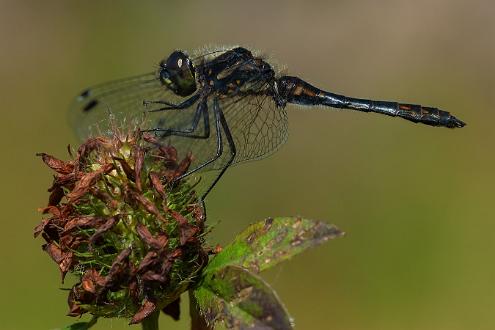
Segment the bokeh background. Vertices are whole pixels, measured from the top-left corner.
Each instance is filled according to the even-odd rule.
[[[40,250],[41,240],[32,240],[32,229],[41,219],[35,208],[45,206],[51,173],[34,154],[42,151],[66,158],[66,145],[77,143],[66,122],[68,104],[80,90],[95,83],[149,71],[163,57],[175,49],[192,49],[209,44],[239,44],[259,49],[286,65],[290,74],[300,75],[320,87],[350,96],[420,103],[444,108],[469,123],[464,129],[452,130],[416,125],[399,119],[347,111],[290,109],[290,141],[277,153],[267,159],[231,168],[208,199],[209,220],[216,225],[210,241],[225,244],[234,234],[252,222],[269,216],[296,215],[325,220],[343,228],[349,235],[303,254],[263,275],[284,300],[299,329],[406,329],[495,329],[495,227],[494,206],[495,6],[492,1],[429,0],[407,1],[130,1],[0,1],[1,188],[0,297],[0,329],[53,329],[76,321],[66,316],[66,291],[61,291],[57,266]],[[162,317],[162,329],[189,329],[186,309],[179,324]],[[125,321],[101,320],[95,329],[128,329]]]

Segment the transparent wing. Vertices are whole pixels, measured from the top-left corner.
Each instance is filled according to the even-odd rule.
[[[272,154],[288,139],[288,123],[286,110],[277,107],[272,97],[266,94],[263,87],[258,89],[256,93],[242,95],[240,94],[220,100],[220,107],[224,115],[236,148],[236,155],[232,164],[236,164],[246,161],[260,159]],[[186,150],[191,152],[196,160],[194,165],[198,165],[214,156],[217,150],[217,135],[215,127],[215,118],[213,110],[213,101],[211,98],[208,103],[208,112],[210,127],[210,136],[207,140],[172,137],[165,140],[172,145],[180,146],[181,150]],[[231,157],[230,149],[225,132],[221,129],[223,148],[222,156],[210,165],[203,170],[217,170],[223,168]],[[202,132],[204,125],[198,126],[198,132]]]
[[[70,121],[78,137],[82,140],[94,134],[107,134],[113,126],[124,128],[128,126],[132,128],[138,125],[144,130],[155,127],[159,120],[162,126],[173,127],[180,122],[186,122],[187,111],[183,112],[181,116],[177,116],[178,112],[168,112],[150,113],[149,111],[163,106],[156,104],[145,106],[142,101],[166,101],[172,103],[180,103],[184,98],[177,96],[157,79],[154,72],[142,75],[104,83],[87,89],[74,99],[70,109]]]
[[[232,100],[227,102],[221,102],[221,107],[226,119],[230,131],[235,142],[237,152],[234,163],[263,158],[275,152],[282,144],[286,142],[288,135],[288,123],[286,109],[277,107],[272,97],[266,94],[262,88],[259,93],[251,95],[237,96]]]

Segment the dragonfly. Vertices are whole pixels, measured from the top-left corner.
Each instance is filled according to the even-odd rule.
[[[448,112],[432,107],[388,101],[379,101],[349,97],[323,90],[296,76],[283,75],[264,57],[244,47],[232,47],[212,50],[203,49],[190,56],[186,51],[176,50],[160,62],[154,71],[141,75],[105,83],[86,89],[77,96],[70,109],[71,121],[78,136],[83,139],[95,134],[95,130],[101,133],[110,132],[113,121],[123,122],[139,121],[140,130],[154,135],[159,145],[172,145],[182,152],[191,152],[195,161],[177,181],[197,172],[213,170],[216,174],[200,194],[202,202],[231,165],[263,158],[273,153],[287,140],[288,130],[287,105],[292,104],[307,107],[333,108],[373,113],[402,118],[411,122],[450,128],[461,128],[466,124]]]

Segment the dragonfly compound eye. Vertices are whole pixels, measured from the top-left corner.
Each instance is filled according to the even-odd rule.
[[[161,82],[176,94],[184,97],[193,94],[197,89],[196,85],[195,72],[194,66],[188,55],[181,51],[174,51],[168,58],[168,59],[160,64],[160,68],[159,77]]]

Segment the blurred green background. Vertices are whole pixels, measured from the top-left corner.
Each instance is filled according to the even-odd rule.
[[[95,83],[149,71],[163,57],[175,49],[193,49],[208,44],[239,44],[259,49],[286,65],[289,74],[300,75],[320,87],[350,96],[410,102],[436,106],[448,110],[469,124],[464,129],[452,130],[416,125],[399,119],[346,111],[289,109],[290,141],[277,153],[267,159],[231,168],[208,199],[209,222],[217,223],[210,241],[224,243],[249,223],[269,216],[296,215],[325,220],[341,227],[349,235],[304,254],[264,275],[284,300],[299,329],[437,329],[495,329],[494,202],[495,4],[491,1],[423,0],[417,1],[79,1],[0,1],[0,97],[2,110],[1,147],[1,198],[3,210],[0,246],[0,329],[52,329],[76,321],[67,317],[66,292],[62,290],[56,265],[40,250],[41,240],[32,239],[32,229],[41,219],[35,208],[45,206],[52,174],[34,154],[42,151],[66,158],[66,145],[77,143],[66,122],[68,104],[80,90]],[[186,309],[179,324],[162,317],[162,329],[189,329]],[[126,321],[102,320],[95,329],[127,329]]]

